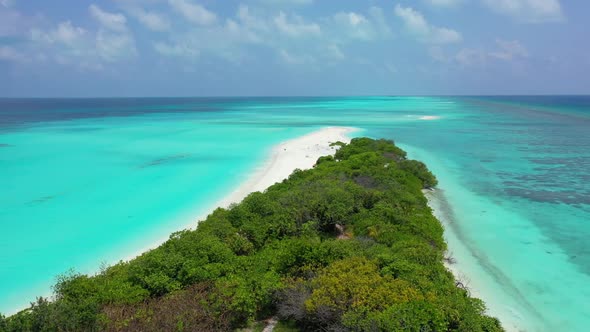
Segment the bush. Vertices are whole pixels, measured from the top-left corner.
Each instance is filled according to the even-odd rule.
[[[419,161],[413,160],[404,160],[399,163],[400,169],[404,170],[412,174],[422,181],[423,188],[431,188],[435,187],[438,183],[436,178],[427,168],[425,164]]]

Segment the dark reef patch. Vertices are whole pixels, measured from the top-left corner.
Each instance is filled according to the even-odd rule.
[[[536,190],[533,188],[506,188],[505,191],[508,195],[521,197],[533,201],[545,203],[555,203],[553,204],[562,203],[571,205],[590,204],[590,192],[559,191],[541,190]]]
[[[27,203],[29,205],[34,205],[44,203],[55,198],[58,195],[47,195],[49,196],[44,196],[33,200]]]
[[[166,157],[158,158],[148,162],[138,167],[141,168],[147,168],[149,167],[161,165],[167,163],[173,162],[184,159],[190,156],[188,155],[190,154],[176,154],[178,155],[174,155]]]

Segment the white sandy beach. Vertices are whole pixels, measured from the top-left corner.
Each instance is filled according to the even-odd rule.
[[[275,183],[280,182],[288,177],[295,169],[299,169],[303,170],[312,168],[319,157],[329,155],[334,155],[337,148],[329,144],[339,141],[348,143],[351,139],[346,135],[359,129],[348,127],[326,127],[311,133],[279,144],[273,148],[266,162],[259,167],[248,179],[230,194],[217,203],[214,207],[228,207],[230,204],[239,202],[252,192],[263,191]]]

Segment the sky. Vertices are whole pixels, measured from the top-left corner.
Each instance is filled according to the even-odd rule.
[[[0,0],[0,97],[235,96],[400,95],[590,94],[590,1],[582,0],[282,0]]]

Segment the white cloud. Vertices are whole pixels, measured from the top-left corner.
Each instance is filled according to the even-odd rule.
[[[337,33],[344,33],[349,36],[356,39],[360,39],[369,40],[373,38],[374,34],[373,26],[371,25],[369,21],[364,15],[353,12],[341,12],[336,14],[335,14],[333,19],[337,26],[335,27],[334,31]]]
[[[348,12],[350,13],[343,14],[347,17],[348,17],[349,23],[353,26],[358,26],[364,24],[368,22],[366,18],[363,15],[352,12]]]
[[[461,34],[455,30],[447,28],[441,28],[433,27],[431,31],[431,42],[439,44],[444,44],[460,42],[462,38]]]
[[[216,24],[209,26],[194,26],[183,32],[171,34],[169,40],[165,42],[157,42],[153,44],[154,50],[163,55],[181,57],[188,59],[207,54],[224,59],[233,63],[241,63],[244,58],[251,57],[251,53],[243,49],[250,45],[265,45],[271,48],[278,35],[275,27],[271,28],[272,22],[271,18],[266,19],[253,15],[247,6],[243,5],[238,8],[235,18],[227,18],[224,24]]]
[[[94,44],[93,35],[85,29],[75,26],[69,21],[59,23],[55,28],[44,29],[34,28],[30,29],[30,39],[32,42],[28,51],[35,54],[50,54],[49,58],[54,60],[59,64],[77,64],[82,61],[87,62],[91,59],[96,58],[96,52]],[[47,55],[42,58],[47,60]]]
[[[126,33],[120,34],[100,29],[96,37],[96,48],[100,57],[106,61],[113,62],[136,56],[137,52],[134,40],[132,36]]]
[[[95,69],[102,68],[105,62],[112,62],[128,58],[137,54],[134,38],[130,30],[127,26],[127,18],[121,13],[107,11],[94,3],[88,6],[88,15],[98,23],[98,29],[94,31],[76,25],[69,21],[52,24],[49,18],[41,14],[29,16],[24,15],[11,8],[5,9],[0,5],[0,36],[8,36],[17,40],[27,41],[14,46],[14,52],[10,52],[28,60],[31,64],[49,61],[82,69]],[[4,58],[8,58],[8,50],[4,49]]]
[[[319,25],[315,23],[307,23],[299,16],[293,16],[291,22],[285,13],[281,11],[273,20],[275,25],[281,33],[293,37],[299,37],[316,36],[321,34],[321,29]]]
[[[90,12],[93,18],[94,18],[104,27],[111,30],[116,31],[124,31],[127,29],[126,24],[126,18],[123,14],[119,13],[114,13],[106,12],[96,5],[92,3],[89,7]]]
[[[193,3],[188,0],[169,0],[169,3],[174,10],[185,17],[187,21],[200,25],[210,25],[216,22],[217,18],[216,14],[208,10],[200,4]]]
[[[147,11],[139,8],[135,8],[128,11],[133,16],[143,25],[147,28],[153,31],[160,31],[158,32],[167,31],[170,29],[170,22],[163,16],[157,13],[152,11]]]
[[[398,4],[397,4],[394,10],[396,16],[400,17],[403,21],[405,26],[408,31],[418,37],[419,40],[430,43],[439,44],[456,43],[462,41],[462,37],[460,33],[455,30],[443,27],[439,27],[429,24],[422,14],[410,7],[404,7]]]
[[[153,50],[161,55],[189,58],[195,57],[204,58],[211,56],[224,59],[233,63],[242,63],[248,59],[252,59],[256,53],[251,48],[265,49],[276,53],[283,63],[293,64],[302,63],[317,63],[321,60],[331,64],[346,58],[343,47],[359,40],[374,40],[392,35],[382,10],[377,7],[369,7],[366,13],[358,12],[343,12],[330,16],[319,17],[315,22],[289,12],[259,7],[250,7],[246,5],[239,5],[234,16],[226,18],[222,23],[218,17],[216,24],[191,26],[183,30],[176,30],[165,39],[152,43]]]
[[[31,30],[31,37],[33,41],[43,41],[49,43],[60,43],[69,46],[74,47],[84,42],[85,36],[87,35],[87,31],[80,27],[76,27],[72,25],[71,21],[66,21],[58,24],[57,28],[46,32],[35,28]]]
[[[564,19],[562,8],[559,0],[483,0],[484,2],[489,8],[498,13],[510,16],[519,21],[532,23],[551,22],[560,21]]]
[[[371,41],[380,38],[386,38],[391,36],[391,30],[385,19],[382,9],[378,7],[373,6],[368,9],[368,15],[355,12],[340,12],[335,14],[330,22],[325,23],[329,27],[330,37],[341,42],[347,40],[358,40]]]
[[[5,60],[9,59],[31,65],[38,65],[42,63],[52,63],[75,68],[81,70],[101,70],[105,68],[105,62],[111,62],[127,58],[136,55],[135,43],[132,35],[126,25],[126,18],[121,14],[107,12],[95,5],[91,5],[88,12],[99,24],[98,31],[92,31],[74,24],[69,20],[53,24],[45,17],[38,16],[13,15],[8,17],[19,18],[20,25],[16,24],[18,28],[17,34],[7,29],[8,35],[23,41],[10,48],[3,47],[0,56]],[[2,35],[2,30],[0,25],[0,35]]]
[[[95,45],[97,55],[103,60],[109,62],[114,62],[136,56],[137,52],[133,36],[127,27],[127,19],[122,13],[111,13],[103,10],[96,5],[92,4],[89,8],[91,15],[100,23],[101,27],[96,34]]]
[[[342,47],[355,43],[359,40],[372,41],[390,36],[391,32],[382,10],[377,7],[369,7],[366,13],[360,12],[342,12],[329,16],[320,17],[314,22],[289,12],[265,8],[239,5],[234,17],[226,18],[224,23],[219,22],[208,26],[193,26],[189,29],[170,34],[169,39],[153,44],[154,50],[161,54],[169,56],[180,56],[184,54],[194,54],[198,51],[200,57],[213,56],[238,64],[253,58],[255,53],[248,48],[261,48],[275,52],[283,64],[300,64],[305,63],[315,65],[322,61],[332,65],[347,57]]]
[[[402,7],[401,5],[397,4],[394,10],[396,15],[402,19],[407,29],[414,33],[422,35],[428,35],[430,31],[430,26],[425,19],[422,14],[409,7]]]
[[[58,28],[54,31],[54,36],[56,40],[65,44],[74,44],[80,40],[80,39],[84,38],[88,31],[80,27],[74,27],[70,21],[59,23]]]

